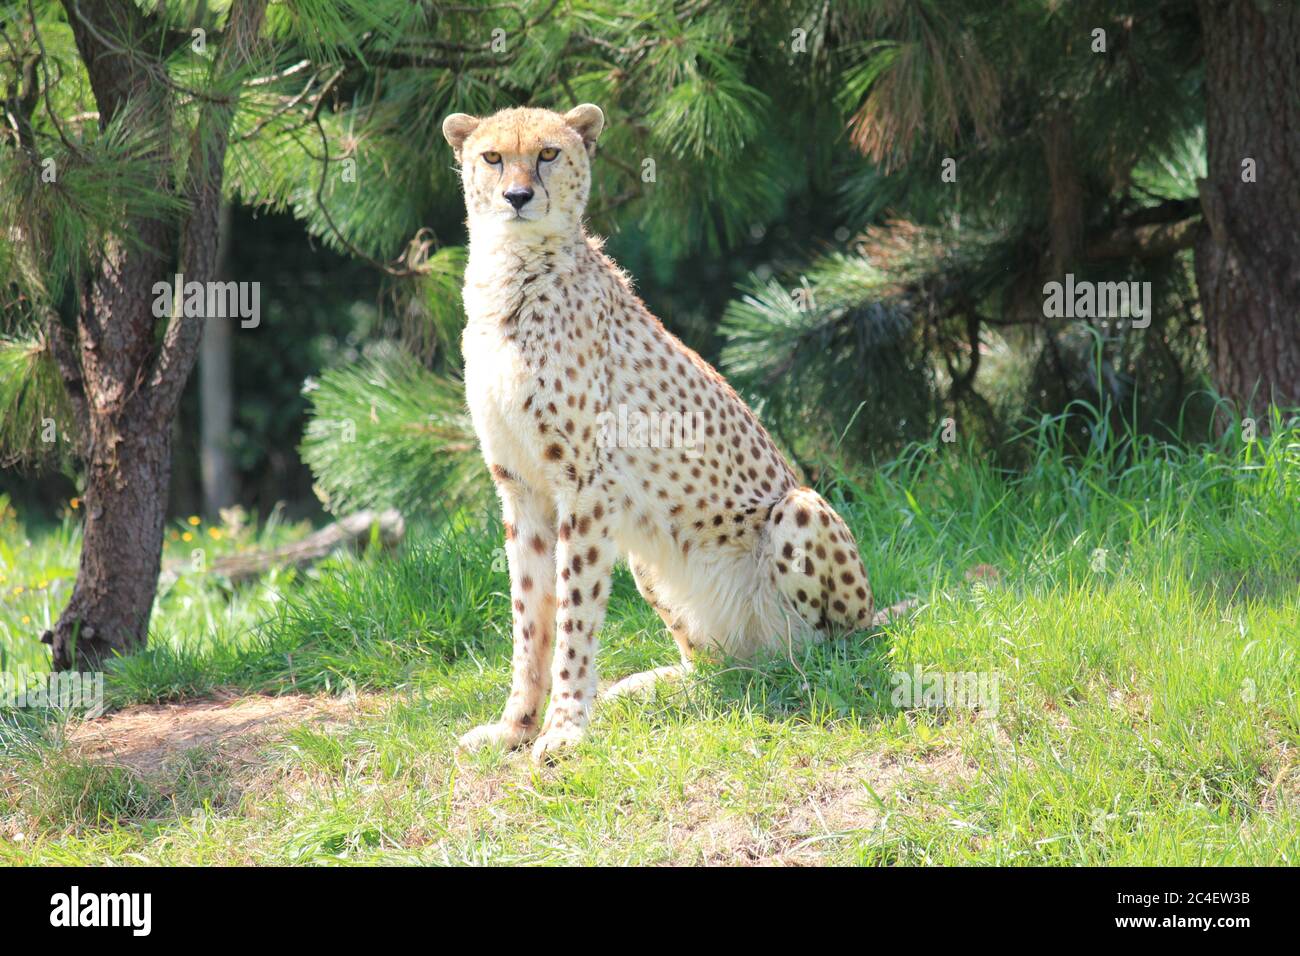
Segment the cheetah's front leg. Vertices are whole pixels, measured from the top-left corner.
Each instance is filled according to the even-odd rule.
[[[604,618],[616,548],[609,532],[610,510],[600,494],[591,488],[588,493],[575,496],[570,506],[561,508],[556,546],[557,585],[556,647],[552,667],[552,694],[542,732],[533,749],[533,759],[540,763],[580,740],[585,733],[597,685],[596,667],[597,631]]]
[[[495,467],[491,470],[501,499],[505,527],[507,559],[510,573],[513,625],[512,687],[501,720],[477,727],[460,738],[461,749],[472,750],[495,743],[512,749],[538,736],[540,708],[550,684],[550,669],[555,617],[555,522],[553,513],[543,499],[503,469]]]

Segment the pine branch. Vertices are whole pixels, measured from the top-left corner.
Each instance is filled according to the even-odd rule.
[[[440,40],[434,37],[424,38],[422,49],[375,49],[366,45],[375,35],[370,33],[358,46],[359,58],[356,65],[363,67],[381,66],[400,69],[412,68],[423,69],[435,68],[453,70],[458,72],[479,69],[498,69],[512,60],[513,56],[503,57],[492,49],[492,41],[479,44],[469,44]],[[447,11],[468,14],[480,14],[509,9],[521,18],[513,48],[517,50],[523,47],[522,41],[530,31],[551,17],[560,1],[552,0],[547,7],[532,18],[527,18],[519,7],[513,4],[498,4],[478,8],[460,7]],[[460,56],[444,56],[445,53],[458,53]]]
[[[386,264],[360,250],[338,227],[324,201],[324,191],[330,163],[329,144],[327,136],[316,109],[312,118],[321,140],[322,152],[320,159],[321,171],[315,193],[316,205],[324,218],[330,230],[349,253],[393,278],[408,278],[422,275],[424,270],[419,267],[397,267]],[[336,77],[342,74],[341,69]]]
[[[432,507],[451,508],[486,498],[490,484],[477,452],[477,445],[465,406],[461,382],[426,371],[407,351],[391,349],[357,364],[327,371],[310,392],[311,415],[300,451],[315,476],[317,493],[331,511],[395,507],[410,515],[425,513]]]
[[[7,97],[8,113],[17,143],[29,156],[36,156],[35,136],[31,120],[40,96],[39,83],[36,76],[37,58],[23,55],[0,22],[0,34],[9,46],[14,63],[20,67],[21,83],[11,84]]]
[[[51,102],[50,97],[51,84],[47,65],[49,57],[38,25],[33,2],[28,0],[27,6],[34,37],[40,51],[40,64],[44,80],[43,87],[43,96],[47,115],[64,145],[73,155],[81,156],[81,149],[70,140],[58,119],[58,115]]]
[[[67,394],[45,343],[39,337],[31,339],[0,338],[0,467],[23,463],[39,463],[65,450],[58,440],[69,433],[70,409]],[[52,436],[48,428],[51,422],[54,426]]]

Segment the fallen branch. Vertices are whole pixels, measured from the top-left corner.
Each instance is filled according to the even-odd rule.
[[[379,543],[386,548],[392,548],[401,541],[405,531],[404,520],[398,511],[390,509],[382,512],[367,510],[348,516],[293,543],[265,551],[225,556],[212,561],[203,571],[226,576],[236,585],[255,579],[274,567],[307,567],[342,549],[362,550],[370,542],[372,526],[377,526]],[[163,572],[162,584],[170,584],[187,569],[188,561],[168,562]]]

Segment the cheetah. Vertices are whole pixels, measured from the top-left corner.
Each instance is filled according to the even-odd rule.
[[[801,482],[751,410],[715,369],[665,329],[634,292],[629,278],[583,227],[595,147],[606,121],[600,107],[585,103],[565,113],[515,107],[482,119],[459,113],[446,117],[442,129],[459,166],[467,212],[469,251],[464,284],[464,382],[473,425],[501,503],[513,610],[512,682],[502,718],[469,731],[459,742],[466,751],[496,743],[512,749],[532,742],[532,758],[543,763],[584,737],[597,689],[596,650],[615,561],[625,557],[640,594],[657,611],[677,645],[682,662],[617,681],[606,695],[634,693],[687,671],[697,653],[745,656],[873,623],[873,597],[856,544],[846,524],[824,499]]]

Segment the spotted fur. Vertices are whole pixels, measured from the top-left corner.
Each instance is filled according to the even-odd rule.
[[[872,622],[872,593],[851,532],[826,501],[800,482],[753,413],[716,370],[667,331],[633,292],[630,280],[581,226],[590,186],[590,159],[605,120],[599,108],[584,104],[564,115],[540,109],[511,109],[481,120],[455,113],[443,125],[461,168],[471,241],[463,298],[469,321],[464,332],[465,380],[471,416],[502,505],[511,582],[514,650],[512,688],[501,720],[466,733],[461,746],[533,744],[538,760],[582,738],[597,689],[596,650],[615,560],[625,557],[641,594],[661,616],[681,652],[682,668],[663,668],[621,681],[612,692],[635,691],[688,666],[698,652],[746,656]],[[635,425],[667,421],[682,426],[656,435]]]

